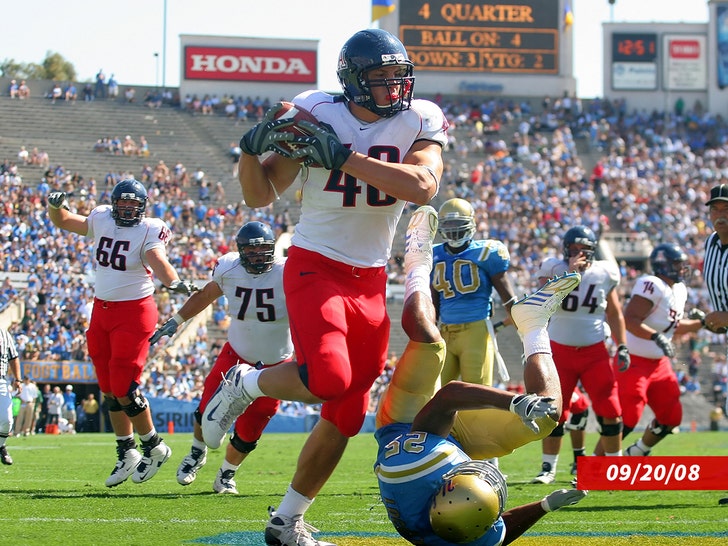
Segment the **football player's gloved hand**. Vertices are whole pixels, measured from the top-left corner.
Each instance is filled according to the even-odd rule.
[[[575,504],[582,500],[589,492],[585,490],[569,489],[561,489],[548,494],[541,502],[541,506],[545,512],[552,512],[566,506]]]
[[[199,290],[199,288],[191,282],[187,281],[176,280],[169,284],[168,289],[173,292],[189,296],[193,293]]]
[[[290,152],[278,144],[280,141],[291,141],[294,137],[293,133],[279,131],[282,128],[292,126],[295,122],[291,119],[276,120],[275,117],[282,107],[282,103],[276,103],[268,110],[262,120],[256,125],[244,134],[239,143],[242,152],[249,155],[260,155],[267,151],[273,151],[290,158]]]
[[[63,208],[67,210],[71,210],[70,209],[67,199],[67,194],[61,190],[56,192],[52,192],[48,194],[48,203],[50,207],[57,209]]]
[[[551,403],[554,399],[550,397],[544,397],[534,394],[522,394],[512,398],[509,410],[520,417],[524,424],[530,428],[534,433],[538,433],[540,429],[535,422],[536,419],[556,413],[556,407]]]
[[[650,338],[654,341],[663,352],[665,356],[674,357],[676,353],[674,347],[671,342],[664,334],[655,332]]]
[[[701,310],[697,308],[692,308],[689,312],[687,316],[688,319],[696,320],[700,320],[704,327],[705,325],[705,319],[706,313]]]
[[[310,166],[316,164],[320,165],[329,170],[339,170],[353,152],[342,144],[331,126],[322,122],[318,125],[303,120],[296,123],[299,127],[309,132],[312,136],[296,136],[291,142],[299,148],[290,155],[294,159],[303,159],[305,165]]]
[[[160,339],[164,336],[170,336],[170,337],[176,333],[178,327],[181,322],[181,317],[177,314],[167,321],[159,328],[157,329],[149,340],[150,345],[154,344]]]
[[[622,372],[626,371],[630,366],[630,355],[627,346],[623,344],[620,344],[617,349],[617,355],[618,371]]]

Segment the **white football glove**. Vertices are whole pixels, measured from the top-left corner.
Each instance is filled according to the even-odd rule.
[[[581,501],[589,492],[585,490],[570,489],[561,489],[548,494],[541,502],[541,506],[546,513],[551,512],[559,509],[565,506],[573,505]]]
[[[523,394],[514,397],[511,401],[509,410],[520,417],[524,424],[530,428],[534,433],[538,433],[540,429],[535,420],[542,417],[557,413],[556,407],[552,403],[555,399],[551,397],[544,397],[534,394]]]

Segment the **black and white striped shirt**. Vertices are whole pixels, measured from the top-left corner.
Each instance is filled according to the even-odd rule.
[[[720,240],[717,233],[713,232],[706,241],[704,257],[703,276],[710,298],[712,306],[714,311],[728,311],[728,245],[723,245]]]
[[[13,339],[6,329],[0,327],[0,378],[7,378],[9,361],[15,358],[18,358],[18,353]]]

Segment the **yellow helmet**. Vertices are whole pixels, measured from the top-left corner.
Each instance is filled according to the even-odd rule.
[[[507,498],[507,487],[504,477],[496,467],[485,461],[470,461],[459,465],[443,476],[444,480],[443,486],[433,497],[429,513],[431,526],[436,535],[450,543],[468,543],[476,540],[485,534],[499,518],[504,510]]]
[[[444,240],[452,247],[457,248],[467,244],[472,238],[476,230],[474,209],[468,201],[458,198],[454,198],[445,202],[440,208],[438,213],[439,227],[439,232]]]

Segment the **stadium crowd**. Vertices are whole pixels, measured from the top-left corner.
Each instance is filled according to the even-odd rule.
[[[699,106],[679,112],[628,112],[626,103],[594,100],[585,105],[573,97],[544,98],[538,113],[528,104],[499,99],[482,101],[436,99],[450,121],[449,142],[438,200],[461,197],[474,205],[478,237],[502,240],[511,253],[511,274],[518,294],[534,289],[534,273],[543,259],[560,253],[560,236],[572,225],[586,225],[599,234],[612,230],[647,234],[651,241],[675,241],[688,251],[693,269],[690,307],[709,307],[700,274],[702,243],[710,230],[701,213],[711,186],[727,176],[728,126],[720,116],[705,113]],[[170,260],[184,276],[205,282],[216,257],[230,250],[234,229],[253,218],[271,224],[278,235],[286,232],[291,219],[273,214],[271,207],[252,210],[241,204],[227,204],[221,183],[211,184],[200,167],[189,171],[181,161],[162,161],[134,173],[108,172],[101,181],[64,170],[60,157],[54,165],[46,158],[44,174],[34,181],[34,169],[26,172],[24,154],[17,163],[6,159],[0,167],[0,186],[4,196],[0,233],[0,261],[5,272],[28,272],[27,287],[20,288],[5,280],[0,290],[0,310],[19,297],[27,303],[24,317],[10,327],[23,360],[88,360],[83,333],[88,322],[93,274],[90,249],[74,237],[54,229],[46,214],[46,195],[57,189],[68,193],[72,207],[85,214],[97,204],[108,202],[112,186],[124,177],[133,175],[149,189],[150,202],[147,213],[167,222],[175,237],[169,249]],[[202,325],[193,340],[175,354],[161,347],[153,348],[143,394],[198,401],[204,377],[221,346]],[[258,119],[268,99],[224,99],[213,104],[212,113],[238,119]],[[588,173],[576,151],[578,139],[585,139],[601,157],[593,171]],[[158,294],[160,316],[171,316],[181,304],[180,297],[161,290]],[[705,330],[681,340],[705,353],[710,343],[721,339]],[[389,266],[390,283],[403,282],[402,255],[396,249]],[[640,270],[622,262],[622,295],[626,295]],[[190,96],[179,107],[197,111]],[[221,301],[215,310],[222,322],[225,303]],[[510,135],[503,134],[505,127],[518,129]],[[236,104],[234,114],[225,104]]]

